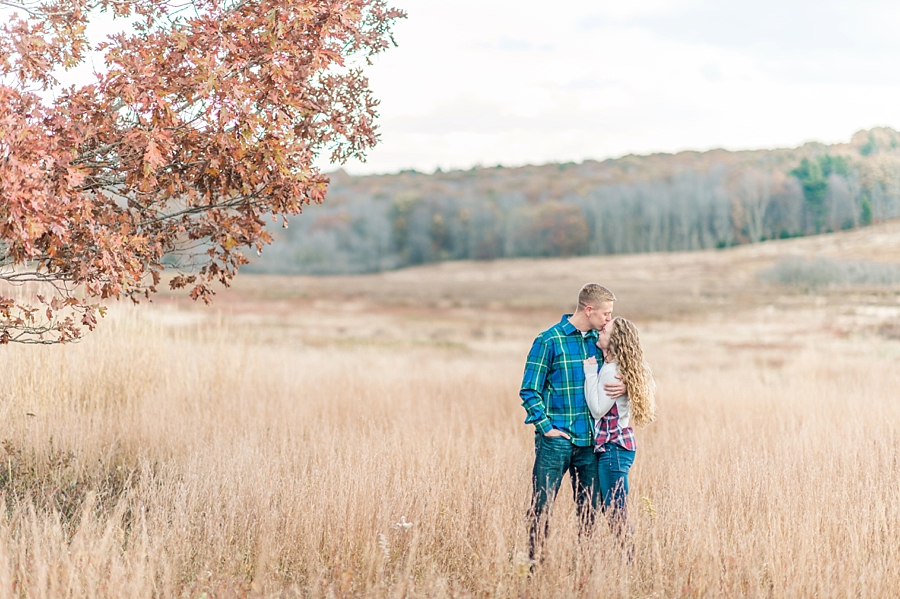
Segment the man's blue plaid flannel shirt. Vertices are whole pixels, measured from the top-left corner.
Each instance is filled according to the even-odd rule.
[[[551,327],[536,337],[527,359],[520,395],[527,414],[525,424],[534,424],[537,433],[544,434],[554,428],[569,434],[574,445],[584,447],[593,445],[593,420],[584,396],[584,383],[583,360],[592,356],[602,363],[602,356],[596,345],[598,334],[596,330],[584,335],[568,321],[571,315],[565,314],[559,323]]]

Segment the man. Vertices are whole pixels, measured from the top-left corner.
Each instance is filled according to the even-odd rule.
[[[593,421],[584,396],[584,381],[583,360],[590,357],[603,361],[597,346],[598,331],[611,321],[615,297],[609,289],[590,282],[580,290],[575,314],[563,315],[560,322],[538,335],[528,355],[520,396],[527,415],[525,423],[535,425],[535,459],[532,478],[533,488],[532,507],[530,511],[530,559],[535,560],[538,545],[547,531],[546,512],[556,495],[566,472],[570,474],[576,507],[583,526],[589,526],[599,505],[598,462],[593,450]],[[620,382],[604,387],[612,398],[625,393],[625,385]]]

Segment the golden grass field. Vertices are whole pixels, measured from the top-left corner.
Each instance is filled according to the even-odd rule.
[[[0,597],[888,597],[900,590],[900,368],[899,289],[843,289],[814,295],[761,284],[756,273],[785,253],[900,261],[900,222],[859,231],[710,252],[438,265],[363,277],[280,278],[243,275],[207,309],[170,295],[140,307],[114,306],[97,331],[73,346],[1,348],[5,373],[0,404],[0,481],[4,489],[0,526]],[[658,381],[659,420],[638,433],[639,450],[631,478],[630,515],[635,531],[635,562],[627,564],[605,525],[580,539],[566,482],[554,509],[545,561],[528,577],[526,523],[534,438],[516,394],[532,337],[570,310],[579,286],[590,279],[607,285],[620,296],[615,311],[636,321]]]

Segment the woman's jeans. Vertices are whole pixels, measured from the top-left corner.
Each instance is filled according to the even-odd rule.
[[[562,437],[546,437],[538,432],[535,436],[535,461],[532,475],[533,491],[532,508],[530,512],[530,558],[535,559],[538,547],[547,531],[547,519],[549,508],[559,489],[563,478],[567,472],[570,476],[575,504],[583,527],[590,527],[593,522],[594,511],[598,507],[600,495],[597,491],[597,456],[591,447],[577,447],[569,440]]]
[[[608,443],[603,446],[603,451],[598,453],[598,482],[604,511],[618,530],[627,523],[627,511],[626,500],[628,492],[628,473],[634,461],[635,451],[627,450],[614,443]]]

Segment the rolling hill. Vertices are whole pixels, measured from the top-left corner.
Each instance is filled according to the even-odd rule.
[[[327,199],[291,221],[289,229],[275,229],[275,242],[250,264],[250,271],[283,274],[353,274],[382,271],[434,262],[662,252],[719,248],[863,227],[900,216],[900,133],[885,127],[857,133],[848,143],[829,145],[811,142],[797,148],[732,152],[723,150],[625,157],[602,161],[507,168],[501,166],[430,174],[407,171],[390,175],[351,177],[341,171],[333,173]]]

